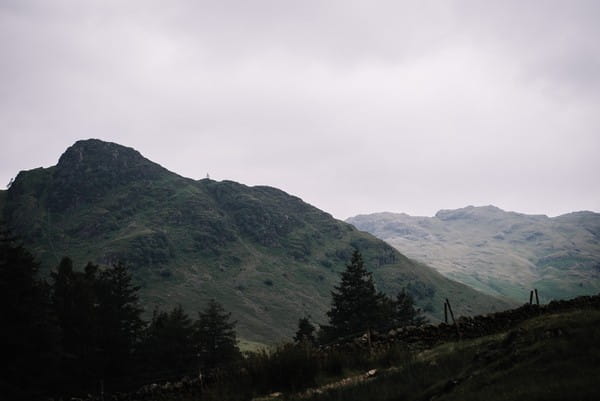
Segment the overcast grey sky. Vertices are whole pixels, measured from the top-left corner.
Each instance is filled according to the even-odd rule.
[[[54,165],[63,151],[78,139],[99,138],[132,147],[172,171],[191,178],[229,179],[250,185],[272,185],[293,194],[339,218],[382,210],[429,216],[442,208],[492,204],[508,210],[555,215],[575,210],[600,210],[600,1],[356,1],[308,0],[126,1],[0,0],[0,185],[4,185],[21,170]]]

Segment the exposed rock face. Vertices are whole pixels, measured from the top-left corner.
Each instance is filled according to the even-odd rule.
[[[99,200],[109,191],[134,182],[141,182],[158,179],[161,175],[169,173],[164,168],[146,159],[136,150],[116,144],[93,139],[91,140],[79,141],[67,149],[60,158],[52,176],[52,185],[49,191],[48,206],[55,211],[76,207],[82,203],[87,203]]]

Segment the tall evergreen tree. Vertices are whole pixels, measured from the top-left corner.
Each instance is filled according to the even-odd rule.
[[[51,273],[52,283],[52,302],[63,334],[61,343],[63,351],[62,363],[62,388],[69,391],[80,392],[86,392],[94,388],[99,375],[98,366],[98,336],[100,330],[97,313],[98,298],[96,289],[97,283],[96,271],[98,267],[89,263],[84,272],[74,272],[72,260],[65,256],[57,267],[55,272]]]
[[[197,370],[198,364],[194,339],[194,329],[192,320],[183,310],[180,305],[169,312],[155,310],[150,323],[146,330],[141,348],[141,357],[144,370],[150,375],[159,373],[165,375],[177,374],[182,375],[188,374]]]
[[[132,277],[121,262],[99,273],[98,285],[98,324],[101,329],[98,339],[98,344],[102,357],[103,377],[119,377],[132,368],[133,356],[140,341],[145,324],[141,317],[142,309],[139,305],[138,286],[133,286]]]
[[[209,303],[205,310],[199,313],[199,319],[196,323],[196,331],[199,355],[202,365],[206,368],[213,368],[239,358],[240,354],[237,344],[236,333],[234,329],[236,322],[231,322],[231,313],[227,313],[220,304],[213,299]]]
[[[62,344],[64,351],[62,361],[62,389],[71,394],[94,392],[101,380],[108,379],[107,384],[115,389],[115,378],[121,377],[133,371],[133,355],[140,340],[144,323],[141,318],[142,309],[138,305],[138,288],[132,284],[132,278],[123,264],[119,264],[101,271],[97,265],[88,263],[83,272],[75,271],[71,259],[65,257],[51,276],[53,280],[52,301],[63,333]],[[117,383],[116,387],[123,387],[122,383]]]
[[[332,332],[337,337],[360,333],[377,327],[390,317],[385,312],[389,310],[387,299],[384,295],[376,291],[371,273],[366,270],[361,254],[355,249],[350,264],[346,265],[346,269],[341,275],[341,283],[335,287],[332,293],[332,308],[327,314],[329,318]]]
[[[60,358],[59,339],[60,332],[51,307],[48,285],[37,278],[38,264],[33,257],[22,245],[18,245],[6,232],[0,230],[0,314],[3,323],[0,332],[0,393],[3,399],[18,400],[29,400],[40,399],[53,393]]]

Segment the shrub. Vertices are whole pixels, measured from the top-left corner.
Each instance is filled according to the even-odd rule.
[[[296,391],[314,385],[316,376],[319,369],[317,356],[313,347],[308,344],[296,345],[284,343],[271,352],[263,351],[248,354],[243,363],[242,371],[246,373],[246,378],[258,393],[264,393],[276,391]]]

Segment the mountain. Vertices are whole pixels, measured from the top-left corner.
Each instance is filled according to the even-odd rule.
[[[529,215],[504,211],[494,206],[470,207],[454,210],[441,210],[433,217],[413,217],[406,214],[380,213],[356,216],[346,221],[384,240],[408,256],[435,268],[446,276],[493,295],[509,297],[517,301],[526,301],[530,290],[537,287],[543,300],[564,298],[600,293],[600,214],[591,212],[576,212],[552,218],[542,215]]]
[[[241,336],[252,341],[270,342],[291,337],[301,316],[310,315],[316,322],[325,323],[325,311],[330,308],[330,293],[355,248],[361,251],[379,289],[393,295],[406,286],[430,316],[440,318],[444,298],[450,298],[459,314],[474,314],[507,308],[511,303],[491,297],[448,279],[423,264],[409,259],[384,242],[341,221],[293,196],[267,186],[250,187],[230,181],[194,180],[182,177],[146,159],[134,149],[98,140],[78,141],[61,156],[56,166],[20,172],[8,190],[0,192],[0,212],[11,231],[22,238],[26,246],[37,255],[46,274],[57,265],[62,256],[69,255],[81,269],[88,260],[104,265],[124,261],[141,287],[141,296],[147,312],[158,306],[163,309],[179,304],[192,314],[199,310],[213,297],[232,312]]]

